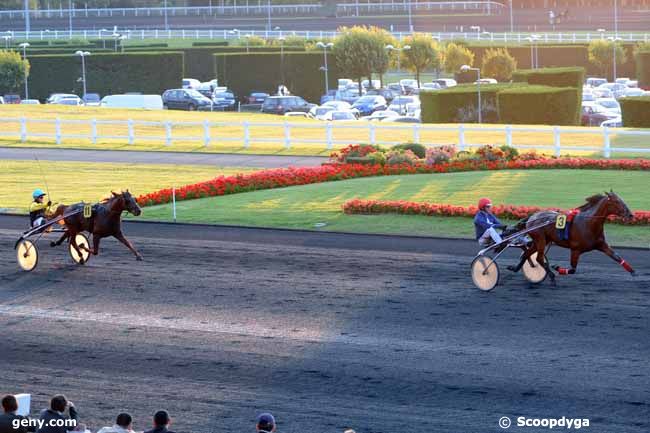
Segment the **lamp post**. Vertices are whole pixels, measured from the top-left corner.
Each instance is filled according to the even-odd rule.
[[[271,32],[272,28],[271,15],[271,0],[268,0],[267,13],[267,31],[270,32]]]
[[[167,0],[164,0],[163,8],[164,20],[164,26],[165,30],[169,30],[168,16],[168,12],[167,8],[168,8],[167,4]]]
[[[82,72],[83,94],[83,99],[85,102],[85,97],[87,92],[86,81],[85,57],[90,55],[91,53],[87,51],[83,51],[79,50],[75,52],[75,56],[76,55],[81,57],[82,65]]]
[[[284,36],[281,36],[277,38],[280,43],[281,53],[281,80],[284,85],[284,43],[286,39]]]
[[[389,51],[395,51],[398,53],[397,62],[398,69],[398,73],[401,72],[401,62],[400,58],[401,54],[402,51],[406,51],[411,49],[411,45],[406,45],[401,48],[394,47],[394,46],[390,44],[385,46],[385,49]]]
[[[477,77],[478,99],[478,124],[482,123],[482,115],[481,92],[481,83],[480,68],[473,68],[468,65],[463,65],[460,69],[461,72],[476,71],[477,73]]]
[[[246,43],[246,53],[249,54],[249,41],[252,36],[251,34],[247,34],[243,37],[245,37]]]
[[[621,41],[623,39],[616,37],[609,37],[608,40],[612,42],[613,56],[613,82],[616,82],[617,76],[617,43]]]
[[[514,25],[513,6],[513,0],[510,0],[509,4],[510,20],[510,32],[513,33],[514,33]]]
[[[404,0],[408,2],[408,16],[409,28],[409,32],[413,34],[414,30],[412,19],[412,0]]]
[[[477,35],[477,40],[480,40],[480,36],[481,28],[480,26],[470,26],[470,30],[475,31]]]
[[[324,58],[324,65],[323,69],[325,74],[325,85],[326,95],[329,94],[329,82],[328,69],[327,54],[327,50],[332,48],[335,45],[331,42],[327,43],[322,43],[324,42],[320,41],[316,44],[317,47],[322,49],[323,50]]]
[[[23,50],[23,59],[25,63],[24,75],[25,87],[25,99],[29,99],[28,79],[27,68],[27,63],[26,48],[30,46],[29,42],[24,42],[19,45]]]
[[[598,31],[597,32],[601,33],[600,34],[600,39],[603,40],[605,39],[605,34],[606,30],[604,28],[600,28],[596,30]]]
[[[6,35],[2,37],[5,41],[5,49],[7,49],[8,51],[9,45],[9,40],[13,39],[11,35]]]
[[[614,27],[615,37],[618,37],[618,4],[617,0],[614,0]]]
[[[99,30],[99,36],[103,43],[103,47],[105,50],[106,46],[106,41],[104,37],[103,38],[103,33],[108,32],[108,30],[104,28],[103,28]]]
[[[71,40],[72,38],[72,15],[73,5],[72,0],[69,0],[69,8],[68,12],[69,18],[69,36]]]
[[[30,20],[30,11],[29,0],[24,0],[24,6],[25,22],[25,26],[26,38],[30,37],[29,36],[29,33],[31,29]]]

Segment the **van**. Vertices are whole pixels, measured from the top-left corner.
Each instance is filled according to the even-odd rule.
[[[199,80],[190,78],[183,78],[182,81],[182,88],[185,89],[197,89],[200,87],[201,83]]]
[[[162,97],[159,95],[151,95],[124,94],[120,95],[108,95],[103,98],[100,103],[100,107],[115,108],[133,108],[162,110],[163,106]]]
[[[439,84],[443,89],[456,86],[457,84],[456,80],[448,78],[443,78],[439,79],[433,80],[433,82]]]

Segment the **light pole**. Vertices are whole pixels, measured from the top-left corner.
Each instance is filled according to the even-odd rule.
[[[616,37],[609,37],[608,40],[612,42],[613,52],[613,82],[616,82],[617,76],[617,43],[623,39]]]
[[[91,53],[87,51],[83,51],[79,50],[75,52],[75,56],[76,55],[81,57],[82,65],[82,72],[83,94],[83,99],[85,103],[86,92],[87,94],[86,79],[85,57],[90,55]]]
[[[602,28],[598,28],[600,29],[596,29],[598,30],[596,31],[600,33],[600,39],[603,40],[605,39],[605,34],[606,30]]]
[[[3,37],[5,41],[5,49],[7,49],[8,51],[9,45],[9,40],[13,39],[11,35],[5,35]]]
[[[615,36],[618,37],[618,5],[617,0],[614,0],[614,28]]]
[[[72,0],[69,0],[69,8],[68,12],[69,18],[69,36],[71,40],[72,38],[72,9],[73,7]]]
[[[329,94],[329,82],[328,69],[327,54],[327,50],[332,48],[335,45],[331,42],[327,43],[322,43],[324,42],[320,41],[315,45],[319,48],[323,49],[324,57],[324,68],[323,68],[325,75],[325,85],[326,95]]]
[[[408,2],[408,12],[409,32],[412,33],[413,33],[414,30],[412,20],[412,0],[404,0]]]
[[[286,39],[285,37],[281,36],[277,38],[280,43],[281,51],[281,79],[283,86],[284,84],[284,43]]]
[[[164,0],[163,8],[164,20],[164,26],[165,30],[169,30],[168,15],[167,4],[167,0]]]
[[[510,0],[509,6],[510,18],[510,32],[513,33],[514,33],[514,25],[513,6],[513,0]]]
[[[246,45],[246,53],[249,54],[249,41],[252,36],[251,34],[247,34],[245,35]]]
[[[29,0],[24,0],[25,25],[26,37],[27,38],[29,37],[29,33],[31,29],[30,22],[30,16],[29,12],[30,12]]]
[[[482,123],[482,116],[481,93],[481,83],[480,68],[473,68],[468,65],[463,65],[460,69],[461,72],[476,71],[477,73],[477,77],[478,99],[478,124]]]
[[[25,67],[24,71],[25,91],[25,99],[29,99],[28,78],[27,67],[27,63],[26,48],[30,46],[29,42],[24,42],[19,45],[23,50],[23,59],[25,64],[24,67]]]
[[[111,36],[113,37],[114,41],[114,51],[117,52],[117,50],[118,40],[120,39],[120,35],[118,33],[114,32]]]
[[[268,0],[268,4],[267,9],[268,9],[267,14],[267,30],[269,33],[272,29],[271,16],[271,0]]]

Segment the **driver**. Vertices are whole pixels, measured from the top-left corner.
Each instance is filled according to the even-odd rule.
[[[488,198],[481,198],[478,203],[479,210],[474,217],[474,223],[476,235],[479,245],[486,247],[493,242],[499,244],[502,240],[502,236],[498,233],[496,229],[505,229],[506,225],[502,224],[500,220],[492,213],[492,201]]]
[[[44,198],[47,194],[37,187],[32,194],[33,200],[29,208],[30,223],[32,227],[36,227],[41,225],[46,222],[46,215],[50,210],[52,203],[51,201],[44,203]]]

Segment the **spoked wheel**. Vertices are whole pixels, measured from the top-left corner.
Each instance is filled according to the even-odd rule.
[[[29,240],[23,238],[18,244],[16,249],[17,251],[17,260],[20,267],[25,271],[31,271],[37,267],[38,261],[38,250],[35,244]]]
[[[538,284],[542,282],[546,279],[548,274],[545,268],[537,262],[537,252],[534,252],[524,263],[522,267],[522,272],[528,281],[533,284]]]
[[[472,279],[476,287],[484,291],[490,291],[498,284],[499,278],[499,269],[497,263],[490,257],[481,255],[476,257],[472,262],[471,267],[471,271]]]
[[[69,244],[69,253],[74,262],[82,265],[86,263],[90,257],[90,252],[86,249],[90,249],[89,241],[86,235],[79,233],[75,237],[76,243],[80,250],[81,255],[76,251],[71,242]]]

